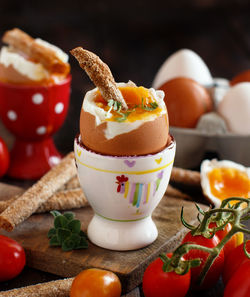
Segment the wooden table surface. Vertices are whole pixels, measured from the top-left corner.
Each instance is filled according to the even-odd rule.
[[[127,1],[125,5],[120,5],[119,1],[72,1],[58,5],[52,1],[44,1],[33,5],[24,1],[12,1],[2,0],[0,15],[1,19],[0,36],[5,30],[15,27],[21,28],[35,37],[38,36],[59,46],[68,52],[71,48],[80,45],[97,53],[110,67],[117,81],[126,81],[130,79],[141,85],[150,86],[157,71],[162,63],[169,55],[182,48],[189,48],[198,53],[205,61],[214,77],[224,77],[230,79],[239,72],[250,68],[250,6],[249,1],[220,1],[216,0],[200,1],[180,1],[176,3],[169,1]],[[74,60],[70,57],[70,62],[72,66],[72,90],[70,107],[67,118],[63,126],[54,137],[58,148],[64,154],[72,150],[74,137],[79,131],[78,122],[82,101],[83,93],[92,88],[92,84]],[[0,290],[4,290],[50,280],[59,279],[56,276],[26,267],[16,279],[0,284]],[[223,297],[223,285],[220,281],[216,287],[206,292],[190,293],[186,296]],[[0,134],[11,147],[14,138],[0,125]],[[29,181],[11,181],[4,177],[1,181],[25,187],[29,186]],[[144,296],[140,287],[125,296],[133,297]]]

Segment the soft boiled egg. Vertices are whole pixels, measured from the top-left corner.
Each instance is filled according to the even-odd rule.
[[[156,75],[152,85],[154,88],[158,88],[166,82],[174,78],[179,77],[185,77],[190,78],[194,80],[204,86],[209,87],[213,85],[213,80],[210,72],[207,66],[198,54],[191,50],[187,49],[181,49],[170,56],[162,65]]]
[[[246,135],[250,135],[250,82],[243,82],[237,84],[228,90],[218,105],[217,108],[218,113],[223,117],[227,125],[229,131],[237,134]]]
[[[219,207],[221,203],[224,199],[233,197],[250,198],[250,168],[244,167],[243,165],[227,160],[223,160],[219,161],[215,159],[213,160],[204,160],[201,165],[201,185],[203,193],[208,200],[216,207]]]
[[[84,99],[80,116],[80,129],[81,139],[84,145],[89,149],[95,152],[107,155],[124,156],[153,154],[162,150],[167,146],[169,135],[169,127],[167,110],[164,101],[164,91],[152,89],[147,89],[143,87],[138,87],[132,82],[127,83],[118,83],[117,85],[121,92],[128,106],[128,110],[124,111],[105,101],[97,88],[87,92]]]

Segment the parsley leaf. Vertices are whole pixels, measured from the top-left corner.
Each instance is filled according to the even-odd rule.
[[[63,251],[69,251],[75,249],[87,248],[88,246],[87,237],[85,233],[81,229],[81,222],[75,218],[74,213],[70,212],[66,212],[62,214],[58,211],[51,211],[51,213],[54,217],[54,228],[50,229],[47,235],[50,240],[49,242],[50,246],[61,246]]]

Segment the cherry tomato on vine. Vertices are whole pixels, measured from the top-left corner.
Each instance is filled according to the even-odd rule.
[[[247,256],[246,256],[243,248],[244,244],[243,242],[242,244],[238,246],[228,254],[228,255],[224,262],[224,267],[222,276],[224,284],[226,284],[233,275],[234,273],[244,261],[248,261],[248,260]],[[250,254],[250,241],[249,239],[246,243],[246,248],[248,253],[249,252]]]
[[[0,235],[0,281],[6,281],[11,279],[15,277],[21,272],[25,265],[26,259],[24,250],[21,245],[12,239],[2,235]]]
[[[144,273],[143,278],[142,286],[145,297],[184,297],[189,289],[190,283],[190,271],[184,275],[177,275],[174,271],[170,272],[164,272],[162,268],[163,264],[162,259],[158,258],[152,262],[147,268]],[[168,254],[167,256],[171,257],[172,254]]]
[[[121,297],[121,284],[119,278],[113,272],[105,270],[92,268],[84,270],[77,275],[73,281],[70,292],[70,297]]]
[[[0,177],[2,177],[7,171],[9,166],[10,158],[8,149],[3,139],[0,136]]]
[[[207,273],[205,278],[202,284],[198,287],[196,284],[198,278],[207,259],[209,255],[208,253],[200,250],[191,250],[182,257],[187,260],[194,259],[201,259],[201,265],[197,267],[191,268],[191,286],[196,289],[206,289],[211,287],[216,284],[220,276],[223,269],[224,259],[224,253],[223,248],[222,250],[218,257],[217,257]],[[220,240],[215,234],[210,240],[200,235],[194,237],[189,231],[184,238],[182,242],[183,243],[187,242],[196,244],[210,248],[216,247]]]
[[[250,260],[246,260],[246,261],[242,263],[234,273],[228,282],[224,291],[224,297],[249,297],[250,293],[250,283],[249,279],[250,271]]]
[[[237,236],[235,233],[225,245],[223,249],[224,249],[224,256],[226,257],[230,252],[232,250],[237,247]],[[216,232],[216,236],[221,240],[225,237],[232,228],[232,225],[229,223],[224,227],[225,228]],[[214,222],[213,222],[209,224],[209,228],[212,228],[216,227],[216,223]]]

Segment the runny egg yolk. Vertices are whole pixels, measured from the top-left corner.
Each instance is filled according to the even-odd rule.
[[[149,116],[154,115],[159,116],[162,110],[156,103],[157,107],[153,108],[151,104],[156,102],[151,96],[147,88],[141,87],[119,87],[119,88],[128,107],[128,110],[124,111],[122,109],[120,112],[125,114],[127,113],[129,114],[126,118],[127,121],[132,122],[136,120],[141,120],[146,118]],[[98,107],[102,108],[106,111],[110,110],[110,106],[108,104],[103,98],[100,92],[98,91],[95,98],[95,102]],[[120,116],[117,111],[111,109],[112,117],[108,120],[115,121]]]
[[[250,198],[250,180],[246,172],[241,171],[234,168],[216,168],[208,173],[208,176],[211,192],[214,196],[221,200],[232,197]]]

